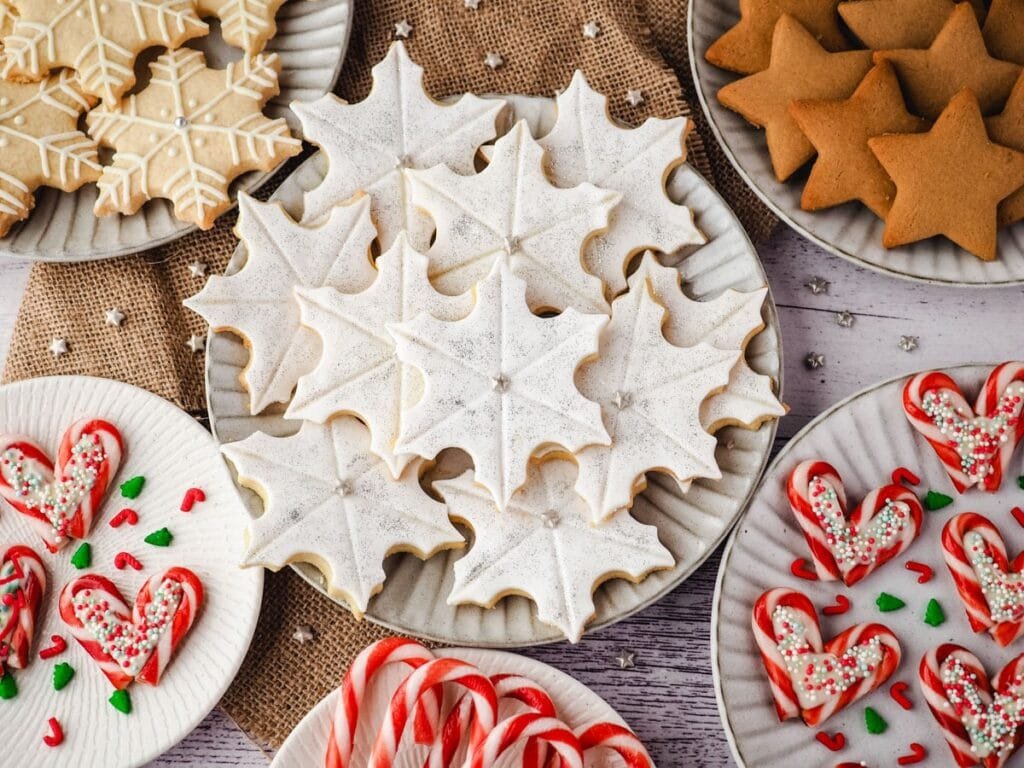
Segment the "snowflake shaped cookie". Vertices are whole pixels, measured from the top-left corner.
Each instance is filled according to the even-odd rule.
[[[297,103],[292,106],[302,123],[305,138],[320,147],[327,157],[329,170],[322,184],[306,193],[304,219],[310,221],[319,218],[334,205],[360,191],[370,194],[382,251],[388,249],[401,230],[406,230],[414,246],[425,249],[429,244],[430,222],[412,205],[403,169],[444,165],[461,174],[475,173],[474,160],[479,146],[496,136],[496,122],[505,102],[465,95],[452,105],[442,105],[432,100],[423,90],[423,69],[410,59],[403,43],[395,42],[384,59],[373,68],[373,89],[364,101],[348,105],[330,93],[310,103]]]
[[[301,151],[301,142],[291,136],[284,119],[267,119],[260,111],[268,98],[278,92],[278,74],[282,65],[276,54],[244,58],[223,70],[207,69],[202,52],[182,49],[163,54],[151,64],[152,78],[146,88],[112,107],[105,105],[93,110],[86,118],[90,132],[102,145],[115,149],[112,165],[106,166],[98,183],[100,192],[95,207],[96,215],[133,214],[147,199],[162,198],[172,200],[176,217],[205,229],[212,227],[215,218],[231,206],[228,189],[233,179],[250,170],[270,171],[285,159]]]
[[[464,540],[448,520],[446,506],[428,497],[418,484],[418,467],[413,466],[399,481],[392,478],[385,464],[369,450],[369,432],[357,419],[341,416],[325,426],[304,422],[298,434],[282,438],[256,433],[243,441],[223,446],[223,452],[237,470],[240,483],[262,496],[266,511],[250,524],[243,564],[277,570],[292,562],[306,562],[315,565],[326,577],[329,594],[346,600],[355,616],[362,617],[372,596],[381,590],[385,577],[382,561],[393,552],[411,552],[425,560],[438,551],[463,546]]]
[[[700,405],[708,396],[724,388],[740,353],[736,350],[719,350],[707,344],[682,349],[669,343],[661,332],[666,310],[654,300],[647,281],[639,281],[630,291],[613,301],[611,320],[602,334],[598,359],[582,368],[577,378],[581,393],[600,404],[605,426],[612,439],[609,446],[590,446],[575,454],[579,469],[576,490],[588,504],[595,524],[632,504],[633,496],[645,486],[645,472],[655,470],[671,475],[685,492],[694,477],[717,478],[721,476],[714,456],[716,440],[701,427]]]
[[[718,349],[744,351],[750,339],[765,327],[760,311],[767,293],[767,287],[749,293],[728,289],[712,301],[693,301],[682,292],[679,270],[660,265],[652,254],[646,253],[638,269],[629,279],[630,288],[647,279],[655,299],[668,310],[663,333],[671,343],[681,347],[690,347],[705,342]],[[701,423],[706,431],[713,433],[727,424],[754,430],[766,421],[784,416],[787,410],[775,394],[772,379],[751,369],[742,355],[730,373],[729,382],[725,389],[705,400],[701,407]]]
[[[648,248],[671,254],[684,246],[704,243],[705,239],[694,224],[691,209],[671,202],[665,190],[670,172],[685,161],[685,141],[692,124],[685,118],[663,119],[651,118],[637,128],[622,128],[611,120],[606,97],[590,88],[581,71],[576,71],[570,86],[557,97],[557,120],[551,131],[539,141],[546,151],[547,166],[555,183],[565,188],[586,182],[622,193],[622,200],[609,217],[608,231],[594,237],[584,250],[584,263],[589,271],[603,280],[615,295],[626,289],[625,271],[631,256]]]
[[[601,583],[612,578],[627,578],[638,583],[652,571],[674,566],[672,555],[659,541],[656,527],[639,523],[623,510],[599,526],[592,525],[588,505],[574,492],[575,468],[569,460],[555,459],[531,464],[526,484],[515,494],[506,510],[497,512],[487,491],[475,482],[471,470],[452,480],[437,481],[434,486],[448,503],[451,517],[472,527],[476,538],[469,552],[454,564],[455,582],[447,603],[456,605],[468,603],[490,607],[509,594],[524,594],[537,604],[537,619],[559,629],[571,642],[579,642],[587,622],[596,614],[592,593]]]
[[[300,379],[287,413],[288,418],[306,419],[322,423],[341,412],[356,415],[368,425],[371,433],[371,447],[388,465],[397,478],[415,455],[395,453],[394,446],[399,434],[402,409],[417,403],[422,393],[422,378],[415,368],[400,361],[395,353],[395,342],[384,326],[412,320],[422,312],[439,320],[452,321],[464,318],[473,308],[473,296],[469,293],[454,298],[438,294],[427,280],[427,258],[410,246],[402,232],[390,249],[376,260],[377,274],[372,286],[359,293],[345,293],[329,288],[296,290],[303,323],[321,337],[323,353],[316,368]]]
[[[462,447],[474,460],[477,480],[491,492],[499,508],[504,509],[517,488],[525,481],[527,463],[536,450],[556,445],[572,452],[594,443],[608,444],[609,438],[601,422],[599,405],[584,398],[576,388],[573,375],[580,364],[597,352],[599,334],[609,319],[603,315],[584,315],[570,308],[554,318],[539,318],[530,312],[525,302],[526,285],[504,261],[498,261],[476,290],[477,302],[468,318],[446,323],[425,313],[408,322],[387,327],[395,339],[399,360],[420,370],[425,378],[423,399],[403,415],[396,451],[434,458],[443,448]]]
[[[275,15],[285,0],[196,0],[197,9],[202,17],[215,16],[221,20],[220,31],[225,42],[243,50],[249,57],[260,53],[276,32]]]
[[[69,192],[99,177],[101,171],[95,142],[77,129],[78,117],[92,106],[93,100],[81,92],[73,76],[66,69],[37,83],[25,84],[0,81],[0,236],[4,235],[16,221],[25,219],[34,205],[34,191],[41,186],[50,186]]]
[[[318,227],[299,225],[276,203],[263,203],[241,193],[236,232],[247,248],[247,261],[240,271],[231,276],[212,276],[200,292],[184,302],[186,306],[204,317],[214,330],[230,330],[244,337],[251,357],[241,379],[250,395],[250,411],[256,415],[273,402],[287,402],[300,376],[314,368],[318,353],[316,335],[301,326],[299,308],[293,293],[296,287],[318,288],[324,286],[351,292],[363,290],[372,283],[375,275],[369,250],[375,234],[369,212],[369,200],[365,197],[335,208]]]
[[[13,29],[4,39],[4,51],[0,74],[5,79],[37,81],[53,68],[66,67],[75,70],[83,91],[102,99],[107,108],[115,108],[123,94],[135,84],[134,59],[146,49],[157,45],[173,51],[189,39],[207,34],[209,27],[195,14],[194,0],[10,0],[18,16]]]
[[[606,228],[609,215],[620,199],[619,193],[598,188],[588,183],[569,189],[560,189],[549,182],[544,170],[544,151],[532,137],[525,121],[518,122],[511,131],[496,142],[489,164],[479,175],[461,176],[442,166],[423,171],[408,171],[413,203],[430,213],[437,230],[435,240],[429,251],[431,281],[443,293],[456,294],[464,292],[486,276],[496,260],[509,263],[514,273],[527,282],[527,304],[536,312],[574,307],[582,311],[608,313],[601,280],[585,271],[580,260],[586,238]]]

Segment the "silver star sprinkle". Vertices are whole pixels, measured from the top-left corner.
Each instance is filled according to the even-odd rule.
[[[500,53],[491,51],[493,52],[487,52],[484,58],[484,64],[488,67],[494,70],[504,65],[504,59]]]
[[[627,408],[631,405],[632,399],[629,393],[617,390],[614,395],[612,401],[618,410],[623,410]]]
[[[902,335],[899,340],[898,343],[899,348],[904,351],[909,353],[916,349],[919,345],[919,337],[910,335]]]
[[[601,32],[601,28],[599,24],[596,20],[590,20],[582,26],[582,33],[584,38],[591,39],[597,38]]]
[[[208,267],[206,263],[197,261],[188,265],[188,267],[190,274],[193,278],[201,278],[206,276]]]
[[[851,328],[855,321],[855,318],[853,314],[847,310],[842,310],[844,311],[837,312],[835,316],[836,323],[841,327],[846,328]]]
[[[481,0],[463,0],[463,4],[466,9],[473,10],[478,10]]]
[[[116,327],[120,327],[123,323],[126,317],[125,314],[115,307],[110,309],[105,312],[105,321],[108,326]]]
[[[352,483],[346,480],[341,480],[336,487],[336,492],[343,497],[351,495],[354,491]]]
[[[638,89],[628,89],[625,96],[625,100],[630,106],[635,107],[642,105],[645,100],[642,90]]]
[[[497,376],[492,378],[492,385],[493,389],[499,392],[505,392],[508,390],[510,383],[510,379],[504,374],[502,373]]]
[[[815,352],[811,352],[805,357],[804,362],[805,366],[810,370],[815,370],[824,366],[826,361],[823,354]]]
[[[204,351],[206,346],[206,341],[205,336],[203,336],[192,334],[189,339],[186,345],[193,353],[196,353]]]
[[[55,358],[59,358],[69,352],[69,345],[63,338],[53,338],[49,346],[49,350]]]
[[[301,645],[303,645],[314,640],[315,638],[315,633],[312,627],[308,625],[299,625],[292,635],[292,639]]]
[[[627,669],[635,667],[635,652],[624,648],[618,655],[615,660],[620,669]]]
[[[402,19],[402,20],[394,24],[394,37],[397,39],[407,39],[413,31],[413,25],[406,19]]]
[[[813,295],[827,294],[830,286],[830,282],[819,276],[813,276],[804,286],[809,289]]]
[[[547,510],[540,516],[545,526],[550,529],[554,529],[558,526],[560,519],[559,514],[554,510]]]

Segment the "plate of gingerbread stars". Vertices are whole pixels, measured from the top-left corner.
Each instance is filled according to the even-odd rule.
[[[782,220],[816,244],[857,264],[900,277],[936,283],[977,286],[1024,284],[1024,4],[1017,0],[824,0],[815,4],[793,0],[690,0],[689,39],[691,64],[700,102],[723,150],[744,180]]]

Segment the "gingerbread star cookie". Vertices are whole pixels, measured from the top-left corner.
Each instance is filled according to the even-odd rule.
[[[449,106],[436,103],[423,91],[423,69],[412,61],[401,41],[393,44],[386,57],[373,68],[373,89],[364,101],[350,105],[329,94],[309,103],[298,102],[292,106],[303,125],[304,136],[327,154],[328,166],[325,181],[305,194],[304,220],[315,220],[339,202],[362,190],[370,195],[382,250],[387,250],[402,230],[406,230],[412,244],[424,250],[430,245],[431,223],[412,205],[408,182],[402,171],[408,168],[424,169],[443,164],[459,175],[475,173],[474,159],[480,145],[495,137],[497,118],[504,108],[504,102],[465,95]]]
[[[769,66],[773,43],[773,33],[781,16],[788,14],[802,24],[828,51],[846,50],[849,46],[839,26],[836,10],[839,0],[739,0],[741,19],[707,49],[705,57],[713,65],[743,74],[751,74],[762,71]]]
[[[71,192],[88,182],[98,179],[101,171],[96,144],[90,137],[77,130],[79,116],[94,104],[94,100],[82,92],[75,79],[66,69],[37,83],[25,84],[0,81],[0,236],[5,235],[16,222],[27,218],[35,202],[34,191],[41,186],[48,186]]]
[[[896,192],[895,186],[868,146],[868,138],[889,133],[917,133],[928,129],[928,122],[910,114],[906,109],[898,81],[890,63],[882,61],[874,66],[850,98],[842,101],[795,101],[790,106],[791,115],[817,151],[817,157],[801,197],[801,208],[814,212],[858,199],[883,220],[887,215]]]
[[[1000,111],[1021,72],[1021,65],[998,60],[989,55],[974,10],[966,3],[960,3],[954,10],[928,50],[907,49],[875,52],[875,61],[885,60],[892,63],[902,84],[909,108],[916,114],[934,120],[940,115],[955,94],[963,88],[970,88],[977,97],[983,113],[988,115]]]
[[[870,51],[827,52],[799,22],[789,15],[783,15],[777,23],[772,43],[771,62],[766,70],[731,83],[720,89],[717,95],[723,105],[739,113],[754,125],[764,128],[775,176],[783,182],[814,155],[814,148],[793,119],[788,109],[791,102],[800,99],[843,99],[851,95],[872,64]]]
[[[983,31],[989,52],[998,59],[1024,65],[1024,0],[992,0]]]
[[[203,316],[214,330],[228,330],[243,337],[251,357],[240,378],[250,396],[250,412],[257,415],[273,402],[287,402],[300,376],[313,369],[319,356],[316,335],[301,326],[299,307],[294,295],[294,289],[327,287],[350,292],[365,290],[373,281],[376,273],[372,265],[370,249],[375,233],[369,214],[369,199],[364,196],[346,205],[338,205],[319,226],[298,225],[278,203],[262,203],[243,193],[239,197],[239,219],[235,232],[246,245],[247,257],[244,267],[231,276],[211,276],[203,290],[186,301],[184,305]]]
[[[1017,83],[1001,114],[987,119],[986,124],[991,139],[996,143],[1012,149],[1024,152],[1024,75]],[[1024,187],[1000,203],[998,213],[1000,226],[1007,226],[1024,220]]]
[[[136,80],[134,68],[136,57],[145,49],[156,46],[174,50],[189,39],[207,34],[209,27],[195,14],[194,0],[30,0],[9,0],[18,15],[13,29],[4,39],[3,59],[0,63],[0,78],[37,81],[54,68],[65,67],[75,70],[79,84],[84,92],[102,99],[107,108],[115,108],[123,94],[133,86]]]
[[[869,139],[869,146],[896,184],[897,194],[887,219],[883,239],[885,247],[894,247],[941,234],[985,261],[995,260],[997,245],[997,205],[1024,185],[1024,154],[996,144],[989,139],[977,99],[969,89],[958,93],[928,133],[915,135],[888,135]]]
[[[233,180],[249,170],[272,171],[279,163],[301,151],[301,142],[291,136],[285,120],[265,118],[261,110],[268,98],[277,93],[281,61],[275,53],[229,63],[224,71],[208,68],[202,53],[188,48],[162,54],[151,66],[152,79],[140,93],[131,95],[117,106],[101,106],[88,114],[87,123],[91,135],[114,152],[112,164],[105,167],[98,183],[100,192],[94,210],[99,216],[135,213],[148,199],[165,198],[173,202],[176,217],[204,229],[212,228],[215,218],[232,206],[228,188]]]
[[[591,88],[581,72],[576,71],[570,86],[557,97],[557,120],[551,131],[538,141],[546,152],[547,167],[555,184],[568,188],[586,182],[621,193],[622,199],[609,215],[608,230],[591,238],[584,251],[584,263],[588,271],[600,278],[615,295],[626,288],[625,271],[631,256],[647,248],[673,253],[684,246],[702,244],[706,240],[693,223],[693,214],[687,207],[675,204],[667,195],[666,182],[671,172],[685,161],[685,141],[692,124],[685,118],[663,119],[651,118],[635,129],[624,128],[612,121],[605,97]]]
[[[199,14],[204,17],[215,16],[221,20],[220,29],[221,35],[225,42],[241,49],[250,56],[260,53],[276,32],[275,15],[285,0],[197,0],[196,4]]]
[[[313,563],[324,574],[329,594],[346,600],[353,613],[361,618],[374,594],[380,591],[385,580],[384,559],[395,552],[411,552],[424,560],[441,550],[463,546],[464,540],[448,520],[446,506],[430,498],[419,485],[416,465],[396,481],[385,464],[369,450],[369,432],[357,419],[341,416],[325,426],[304,422],[296,435],[275,438],[259,432],[242,441],[225,445],[221,450],[237,470],[240,484],[255,491],[264,501],[265,511],[249,525],[243,564],[277,570],[293,562]]]
[[[838,11],[843,20],[862,43],[869,48],[876,50],[915,48],[924,49],[931,45],[957,4],[952,0],[852,0],[838,4]]]
[[[455,447],[465,450],[474,460],[477,481],[489,489],[499,509],[506,508],[512,495],[525,482],[527,462],[538,449],[559,446],[570,452],[611,441],[601,421],[601,407],[581,395],[574,382],[575,371],[583,362],[597,353],[599,336],[609,319],[604,315],[585,315],[571,308],[552,318],[540,318],[530,312],[525,300],[527,286],[504,260],[498,260],[476,290],[476,304],[468,318],[448,323],[423,312],[409,322],[389,325],[401,362],[417,367],[425,379],[423,399],[403,414],[395,451],[433,458],[444,448]]]
[[[471,550],[454,564],[455,582],[447,603],[451,605],[471,604],[492,607],[505,596],[523,594],[537,605],[537,619],[560,630],[572,642],[578,642],[595,611],[592,593],[603,582],[616,577],[638,582],[653,571],[672,567],[675,559],[659,541],[656,527],[639,523],[623,510],[599,526],[593,526],[587,505],[574,491],[575,468],[570,460],[555,458],[530,465],[525,486],[514,495],[507,509],[498,513],[487,490],[475,482],[471,470],[456,478],[435,482],[435,487],[448,504],[451,516],[472,528],[475,535]]]

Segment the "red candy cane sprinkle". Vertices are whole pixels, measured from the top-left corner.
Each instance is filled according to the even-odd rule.
[[[46,660],[57,656],[64,653],[67,647],[65,640],[59,635],[51,635],[51,645],[41,649],[38,654],[40,659]]]
[[[48,719],[49,731],[43,738],[44,743],[50,747],[58,747],[64,740],[64,734],[60,723],[56,718],[52,717]]]
[[[893,684],[890,688],[890,697],[905,710],[910,710],[913,705],[911,701],[906,694],[909,687],[908,683],[900,681]]]
[[[138,515],[132,508],[124,508],[117,513],[109,522],[110,527],[117,528],[126,523],[133,526],[137,524],[138,520]]]
[[[830,750],[834,752],[838,751],[844,748],[846,743],[845,737],[842,732],[837,732],[831,736],[823,731],[816,734],[817,741]]]
[[[840,594],[836,596],[835,603],[824,607],[823,612],[827,615],[839,615],[848,611],[851,606],[850,600],[845,596]]]
[[[199,488],[194,487],[188,489],[185,494],[181,503],[180,508],[181,512],[191,512],[195,503],[200,503],[206,500],[205,493]]]
[[[892,471],[891,479],[894,484],[904,484],[914,486],[920,485],[920,478],[915,474],[905,467],[901,466]]]
[[[1024,511],[1019,507],[1013,507],[1011,510],[1011,514],[1020,526],[1024,527]]]
[[[138,571],[142,569],[142,563],[132,555],[126,552],[120,552],[115,555],[114,564],[117,569],[123,570],[127,567],[130,567],[135,570]]]
[[[797,558],[792,563],[790,567],[791,573],[798,578],[810,581],[817,581],[818,577],[814,570],[810,567],[805,558]]]
[[[933,569],[926,564],[916,561],[911,560],[905,564],[905,568],[910,571],[920,574],[917,580],[920,585],[928,582],[933,578],[934,574]]]
[[[921,744],[914,742],[909,745],[910,753],[902,756],[898,757],[897,762],[900,766],[915,764],[923,761],[927,755],[927,750]]]

